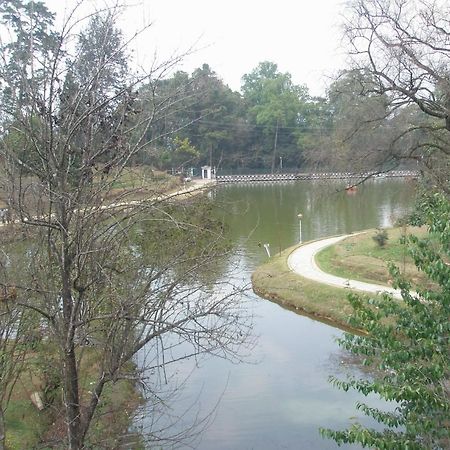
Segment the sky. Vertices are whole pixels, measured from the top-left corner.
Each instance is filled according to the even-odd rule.
[[[281,72],[289,72],[295,84],[306,84],[312,95],[324,95],[327,86],[339,69],[344,68],[345,56],[342,49],[340,25],[343,8],[342,0],[261,0],[257,1],[233,0],[222,1],[204,0],[125,0],[130,6],[125,13],[121,24],[127,36],[151,22],[151,26],[136,42],[133,55],[135,63],[144,66],[150,64],[156,56],[159,61],[171,58],[174,54],[183,53],[192,48],[193,50],[177,68],[190,73],[204,63],[208,64],[232,90],[240,90],[242,75],[251,72],[262,60],[275,62]],[[75,0],[44,0],[50,10],[56,12],[58,19],[62,20],[65,11],[74,5]],[[96,7],[102,7],[107,0],[86,0],[79,14]]]

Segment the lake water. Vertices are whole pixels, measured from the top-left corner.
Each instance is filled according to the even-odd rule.
[[[319,427],[341,429],[358,420],[369,423],[355,408],[356,402],[364,398],[352,392],[345,393],[333,387],[327,380],[330,375],[362,374],[357,362],[339,348],[335,340],[343,332],[330,326],[287,310],[250,292],[247,301],[254,318],[254,331],[258,341],[243,363],[237,364],[218,358],[209,358],[196,362],[196,368],[185,363],[172,372],[181,379],[189,374],[186,384],[171,405],[173,415],[179,417],[179,430],[197,417],[202,417],[213,411],[204,429],[192,442],[193,447],[203,449],[335,449],[339,447],[331,441],[323,439],[318,432]],[[230,263],[242,284],[248,284],[253,270],[268,258],[262,244],[269,243],[272,254],[299,242],[299,226],[298,213],[302,214],[302,237],[304,241],[368,228],[389,226],[402,216],[413,206],[414,185],[403,180],[377,180],[358,187],[356,194],[349,195],[344,192],[342,183],[330,181],[220,186],[214,195],[229,224],[236,253]],[[383,405],[377,398],[366,399],[373,406]],[[360,447],[348,445],[339,448],[354,449]]]

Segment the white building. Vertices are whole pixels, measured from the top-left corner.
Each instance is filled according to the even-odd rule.
[[[202,179],[214,179],[215,177],[215,168],[211,168],[211,166],[203,166],[201,167]]]

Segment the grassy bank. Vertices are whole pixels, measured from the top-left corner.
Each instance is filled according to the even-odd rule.
[[[418,271],[412,259],[408,254],[407,247],[401,240],[404,235],[413,234],[421,237],[425,236],[427,232],[425,228],[407,227],[409,228],[395,228],[387,229],[388,239],[382,248],[372,238],[377,234],[377,230],[369,230],[367,233],[351,236],[342,241],[319,252],[316,257],[317,264],[323,271],[344,278],[390,286],[392,282],[388,269],[388,263],[392,262],[399,267],[402,274],[414,283],[423,285],[429,283],[428,279]]]
[[[133,167],[126,167],[119,173],[112,171],[106,175],[101,170],[96,172],[93,177],[92,184],[93,189],[99,189],[99,193],[104,188],[104,200],[105,204],[118,201],[127,201],[148,199],[163,194],[172,193],[183,187],[182,179],[178,176],[173,176],[161,171],[155,170],[148,166],[135,166]],[[42,204],[43,198],[36,199],[36,189],[39,191],[41,184],[39,180],[34,177],[28,176],[24,176],[21,180],[23,196],[22,202],[27,206],[28,211],[33,214],[37,213]],[[0,208],[4,208],[8,207],[7,201],[8,194],[0,186]]]
[[[262,297],[293,309],[300,313],[344,329],[348,329],[347,320],[351,311],[350,306],[346,300],[348,291],[317,283],[304,278],[290,270],[287,264],[287,260],[290,254],[297,246],[284,250],[279,256],[274,256],[265,264],[257,268],[252,275],[253,291]]]
[[[26,358],[26,365],[15,384],[5,416],[7,449],[18,450],[36,448],[64,448],[63,444],[66,433],[66,427],[60,380],[58,370],[53,360],[55,349],[50,349],[50,345],[40,343],[37,348],[28,350]],[[89,441],[96,448],[113,448],[130,424],[130,418],[141,401],[133,382],[126,380],[120,380],[115,383],[107,385],[96,413],[89,434]],[[80,367],[80,398],[85,401],[99,370],[98,355],[94,347],[86,347],[82,349],[83,357]],[[45,406],[40,412],[31,400],[32,393],[38,393]],[[130,363],[129,369],[131,374],[134,369]]]
[[[122,197],[128,201],[135,200],[141,200],[151,198],[156,195],[160,195],[164,193],[170,193],[184,187],[180,177],[170,175],[164,172],[158,171],[146,166],[133,167],[125,168],[119,176],[112,174],[107,177],[112,180],[112,188],[108,194],[106,201],[110,200],[114,201]]]
[[[366,233],[349,237],[342,241],[319,252],[316,258],[317,263],[323,271],[348,279],[352,279],[389,286],[391,282],[387,266],[388,262],[394,262],[411,281],[422,284],[430,283],[423,274],[418,272],[412,260],[407,254],[406,247],[400,240],[405,233],[421,236],[426,235],[426,230],[417,228],[396,228],[388,230],[388,240],[384,247],[380,247],[372,238],[377,231],[372,229]],[[352,310],[347,301],[348,290],[329,286],[306,279],[290,270],[287,263],[288,257],[297,246],[284,250],[279,256],[273,257],[265,264],[257,268],[252,276],[253,291],[262,297],[267,299],[292,308],[298,312],[341,328],[348,329],[347,320]]]

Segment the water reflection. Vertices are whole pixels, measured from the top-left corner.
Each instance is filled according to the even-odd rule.
[[[222,186],[216,194],[218,199],[229,205],[229,220],[235,239],[248,239],[248,244],[252,244],[256,241],[269,242],[271,247],[277,250],[294,244],[298,241],[299,229],[298,214],[302,213],[302,232],[304,241],[379,226],[388,226],[404,215],[410,206],[413,189],[411,185],[402,180],[380,180],[369,182],[358,187],[357,195],[348,195],[345,191],[345,183],[331,180],[290,183]],[[256,250],[247,246],[251,254]]]
[[[254,328],[259,340],[247,364],[233,364],[226,360],[215,358],[181,364],[174,370],[173,374],[190,375],[186,386],[172,406],[174,413],[184,413],[195,403],[195,408],[184,414],[183,423],[187,424],[198,415],[214,411],[213,420],[195,443],[201,449],[337,449],[335,442],[322,439],[318,432],[318,427],[343,428],[357,419],[367,424],[368,419],[356,412],[355,403],[362,398],[353,392],[344,393],[332,387],[328,382],[329,375],[343,376],[348,372],[359,373],[358,365],[347,359],[334,341],[342,332],[327,325],[293,313],[250,293],[249,309],[255,315]],[[407,211],[412,202],[412,188],[402,180],[382,180],[359,187],[356,195],[345,195],[342,182],[310,182],[286,184],[226,186],[218,189],[215,196],[229,225],[237,255],[230,263],[243,283],[248,283],[251,273],[256,266],[268,258],[261,243],[269,243],[273,252],[294,245],[298,240],[298,212],[303,214],[303,239],[307,240],[374,227],[389,225]],[[381,403],[375,398],[369,398],[372,407]],[[355,449],[360,447],[347,445],[339,448]],[[201,366],[198,370],[193,370],[195,365]]]

